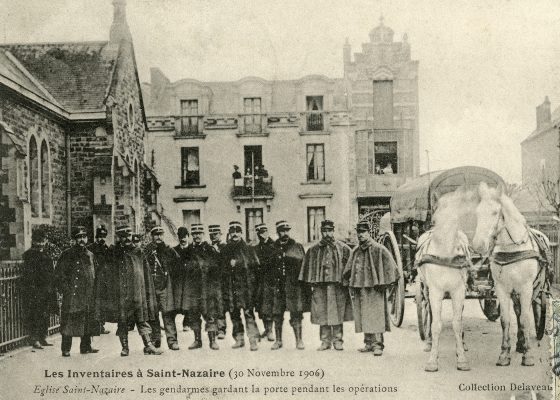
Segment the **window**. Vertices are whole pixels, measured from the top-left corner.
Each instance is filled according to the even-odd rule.
[[[307,144],[307,181],[325,181],[325,171],[324,148],[324,144]]]
[[[398,173],[398,161],[397,142],[377,142],[370,138],[373,136],[371,134],[368,143],[368,172],[371,174],[394,174]]]
[[[134,107],[132,101],[129,101],[127,111],[127,119],[128,129],[132,132],[135,126],[135,118]]]
[[[320,233],[320,229],[321,221],[325,220],[325,207],[307,207],[308,238],[308,242],[312,242],[317,241],[321,239]]]
[[[199,120],[198,113],[198,100],[181,100],[180,106],[181,108],[181,134],[186,135],[194,135],[199,134],[199,128],[198,124]]]
[[[50,187],[49,183],[50,181],[49,158],[47,143],[43,140],[41,147],[41,162],[40,166],[41,184],[41,203],[42,217],[47,219],[50,215]]]
[[[39,160],[39,156],[38,152],[37,143],[35,137],[31,137],[29,145],[29,159],[30,183],[31,205],[31,212],[33,217],[39,217],[40,211],[40,203]]]
[[[253,171],[255,167],[259,167],[259,170],[262,163],[262,146],[258,145],[253,146],[244,146],[244,163],[245,171],[244,169],[245,176],[249,175],[253,176]]]
[[[261,98],[244,98],[244,123],[245,133],[253,133],[253,134],[262,132],[261,115]]]
[[[258,224],[263,223],[263,208],[245,208],[246,230],[246,238],[247,242],[254,243],[258,241],[255,229],[255,226]]]
[[[306,96],[307,114],[307,131],[323,131],[323,117],[322,113],[323,109],[323,96]]]
[[[182,186],[195,186],[200,185],[199,151],[198,147],[182,147],[181,150],[181,182]]]
[[[380,129],[381,128],[387,128],[389,129],[393,128],[393,80],[382,80],[380,81],[373,81],[373,112],[374,128]]]
[[[200,213],[200,209],[194,209],[190,210],[183,210],[183,225],[189,229],[189,231],[192,224],[196,224],[201,223]]]

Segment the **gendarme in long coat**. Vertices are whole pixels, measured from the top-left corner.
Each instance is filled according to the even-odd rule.
[[[225,311],[232,312],[237,309],[252,310],[257,302],[258,289],[257,282],[257,277],[259,266],[259,261],[252,247],[248,245],[242,239],[237,242],[229,241],[223,248],[221,253],[223,265],[223,276],[222,293],[224,301]],[[235,266],[231,267],[231,260],[235,260]]]
[[[385,295],[385,288],[397,282],[399,275],[397,267],[389,251],[369,237],[367,241],[354,248],[343,273],[343,283],[350,288],[352,299],[356,332],[375,333],[382,333],[390,330],[387,302]]]
[[[211,245],[206,242],[201,242],[200,246],[192,243],[187,247],[186,268],[183,273],[184,277],[182,284],[182,300],[179,309],[191,313],[200,313],[206,318],[220,318],[223,314],[222,291],[221,292],[222,278],[222,272],[223,266],[219,264],[221,260],[219,254]]]
[[[109,264],[111,260],[110,247],[105,243],[95,242],[86,247],[94,254],[96,265],[96,269],[95,273],[97,282],[100,292],[105,293],[107,292],[108,285],[110,284],[110,280],[107,276],[107,270],[110,266]]]
[[[95,278],[95,262],[94,255],[85,247],[75,245],[61,254],[56,267],[56,278],[58,290],[62,293],[61,324],[61,331],[63,335],[76,337],[87,336],[95,336],[100,334],[100,324],[96,321],[99,319],[98,308],[96,303],[99,298],[99,293]]]
[[[258,291],[256,308],[261,318],[267,318],[272,319],[273,314],[273,310],[275,290],[275,265],[277,262],[278,255],[274,240],[273,241],[269,236],[266,241],[261,241],[253,247],[259,260],[260,265],[259,272],[257,276],[258,280]]]
[[[110,248],[110,256],[111,262],[107,264],[106,273],[107,284],[106,289],[101,291],[102,295],[100,300],[101,314],[105,321],[121,323],[138,322],[146,322],[157,318],[157,307],[153,284],[149,278],[149,272],[148,265],[144,261],[142,250],[135,248],[130,249],[118,244]]]
[[[353,319],[352,305],[348,289],[342,285],[342,275],[347,262],[350,258],[351,250],[346,244],[338,240],[325,237],[309,249],[305,256],[299,276],[299,280],[313,287],[311,310],[311,323],[321,325],[338,325]]]
[[[284,244],[279,239],[275,241],[276,255],[276,261],[273,265],[273,276],[275,291],[273,298],[272,310],[274,315],[282,314],[286,311],[293,313],[309,312],[311,301],[311,291],[308,286],[299,281],[299,276],[301,267],[305,254],[303,246],[290,237]]]
[[[163,300],[160,305],[163,313],[171,312],[176,310],[176,305],[180,302],[174,296],[172,277],[176,275],[178,266],[179,258],[174,249],[163,243],[159,245],[151,243],[145,247],[144,254],[149,270],[149,285],[153,286],[155,290],[164,292]],[[159,262],[161,268],[157,265],[156,258]]]

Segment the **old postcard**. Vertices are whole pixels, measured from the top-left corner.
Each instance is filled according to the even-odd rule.
[[[556,1],[445,1],[147,0],[0,0],[0,400],[148,399],[550,399],[559,394],[560,357],[558,347],[560,191],[560,4]]]

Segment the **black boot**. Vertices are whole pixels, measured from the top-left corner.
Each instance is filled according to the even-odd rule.
[[[209,347],[213,350],[219,350],[219,347],[216,341],[216,332],[215,332],[211,331],[213,332],[208,332],[209,343]]]
[[[121,335],[119,337],[122,348],[120,355],[123,357],[127,356],[129,355],[128,336],[126,335]]]
[[[192,350],[197,349],[202,347],[201,332],[201,330],[199,329],[193,329],[195,338],[194,342],[187,348],[190,350]]]
[[[144,348],[144,354],[147,355],[158,355],[162,354],[162,350],[159,350],[161,349],[155,347],[151,341],[150,334],[146,334],[141,336],[145,347]]]
[[[296,348],[299,350],[304,350],[305,348],[302,338],[302,326],[301,321],[297,321],[299,322],[294,323],[293,328],[296,341]]]
[[[274,326],[275,333],[276,339],[275,343],[272,345],[271,350],[277,350],[283,347],[282,338],[282,325],[277,323]]]

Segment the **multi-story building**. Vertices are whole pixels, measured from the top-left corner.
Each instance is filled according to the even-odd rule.
[[[171,83],[158,68],[151,69],[151,82],[143,87],[149,126],[147,146],[152,167],[160,179],[164,213],[176,227],[197,222],[226,225],[229,220],[240,220],[245,226],[248,241],[254,239],[254,224],[265,221],[272,228],[275,221],[285,219],[293,224],[292,233],[301,242],[313,242],[319,238],[320,221],[326,218],[336,220],[338,237],[348,237],[358,216],[359,207],[366,211],[379,208],[387,209],[391,192],[408,178],[417,174],[418,156],[418,118],[417,61],[410,61],[410,49],[405,35],[402,43],[393,43],[393,30],[381,24],[372,30],[369,43],[363,45],[363,52],[355,54],[353,63],[348,42],[344,47],[344,77],[335,79],[314,75],[295,80],[266,80],[251,76],[234,82],[201,82],[189,78]]]
[[[1,142],[0,163],[0,259],[17,259],[30,244],[30,238],[33,227],[40,224],[52,225],[67,233],[73,225],[85,225],[92,236],[95,225],[106,224],[111,242],[115,225],[129,224],[142,232],[146,221],[150,222],[153,214],[144,212],[145,200],[154,201],[157,185],[152,172],[144,163],[144,141],[146,121],[132,41],[125,14],[125,0],[113,0],[114,15],[108,42],[0,44],[0,124]]]

